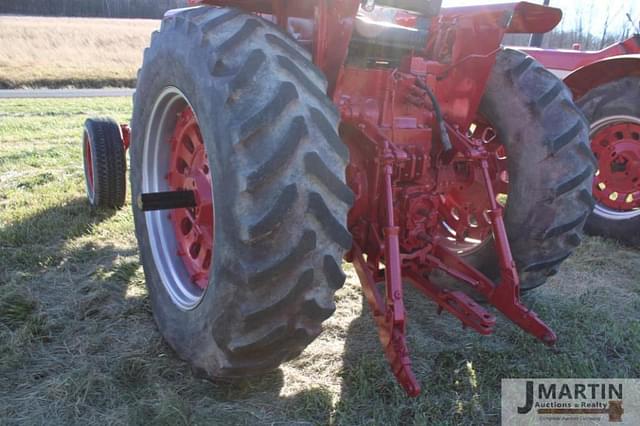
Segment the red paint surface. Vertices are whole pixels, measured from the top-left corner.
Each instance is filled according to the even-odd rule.
[[[640,208],[640,124],[620,122],[602,129],[592,136],[592,149],[599,162],[599,171],[594,181],[593,193],[598,203],[613,210],[625,212]]]
[[[608,47],[600,51],[581,51],[523,48],[519,48],[531,55],[549,69],[571,72],[564,81],[574,94],[575,100],[579,99],[592,89],[607,83],[631,76],[640,76],[640,35],[636,35],[624,41]]]
[[[194,191],[196,199],[197,207],[190,209],[178,209],[171,212],[170,216],[175,232],[178,249],[177,255],[181,258],[191,278],[192,282],[203,290],[208,286],[213,254],[214,224],[213,196],[211,175],[206,148],[199,129],[198,123],[191,108],[187,106],[178,117],[173,135],[170,141],[172,148],[169,171],[167,178],[170,189],[174,191],[185,190]]]
[[[85,157],[84,160],[86,167],[86,177],[88,188],[91,194],[91,197],[93,197],[94,191],[94,176],[93,169],[92,154],[91,143],[89,138],[89,134],[85,133],[84,138],[84,153]]]
[[[636,53],[640,53],[640,38],[636,37],[632,38],[597,51],[562,50],[531,48],[519,48],[534,57],[546,67],[555,70],[573,71],[601,60],[617,56]]]

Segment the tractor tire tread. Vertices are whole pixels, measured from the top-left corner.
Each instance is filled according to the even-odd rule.
[[[255,241],[264,238],[273,233],[282,225],[282,218],[285,217],[290,212],[298,198],[298,190],[296,184],[291,184],[284,189],[272,207],[268,210],[266,214],[260,218],[258,222],[254,223],[249,229],[250,241]]]
[[[322,185],[329,190],[330,193],[338,199],[349,205],[354,204],[354,195],[352,190],[332,172],[317,152],[310,152],[305,155],[305,167],[307,172],[317,178]]]
[[[205,340],[215,342],[206,347],[198,341],[188,340],[171,327],[164,327],[163,334],[182,358],[190,362],[194,370],[210,378],[233,378],[265,373],[301,353],[321,332],[323,323],[335,310],[334,293],[345,281],[339,264],[352,242],[345,222],[354,197],[344,182],[349,153],[338,134],[339,113],[327,95],[327,80],[311,61],[309,53],[274,25],[258,17],[232,9],[205,7],[181,12],[177,15],[165,18],[159,34],[145,57],[145,63],[160,52],[162,45],[178,38],[202,40],[195,48],[206,58],[208,78],[214,88],[223,94],[219,117],[228,123],[227,174],[233,175],[235,189],[224,200],[233,224],[229,243],[223,254],[223,288],[218,291],[225,296],[221,309],[206,327],[208,331]],[[307,158],[323,158],[322,166],[309,167]],[[216,356],[205,358],[199,354],[214,352]]]
[[[519,163],[509,166],[510,184],[519,189],[518,194],[509,196],[505,213],[505,222],[514,258],[518,269],[523,290],[530,290],[545,283],[549,277],[558,272],[559,265],[570,255],[581,240],[580,234],[592,206],[585,198],[584,194],[591,194],[591,186],[595,169],[593,165],[594,160],[588,145],[588,128],[585,118],[573,104],[571,94],[561,81],[530,56],[513,49],[504,49],[498,56],[497,62],[481,107],[482,113],[497,122],[510,114],[519,115],[521,121],[530,124],[523,130],[513,130],[514,124],[502,128],[509,143],[506,147],[508,157],[510,151],[517,153]],[[518,140],[525,137],[521,131],[529,132],[527,143]],[[526,188],[536,188],[535,193],[527,193]]]
[[[628,116],[640,120],[640,104],[638,100],[640,96],[640,76],[628,76],[597,86],[589,91],[576,102],[581,109],[589,122],[594,123],[611,116]],[[624,244],[635,247],[640,247],[640,215],[633,216],[617,219],[604,215],[596,208],[588,218],[585,229],[588,234],[614,239]],[[597,204],[597,192],[593,201],[595,207]]]
[[[307,137],[309,132],[303,117],[299,116],[293,119],[289,128],[282,138],[280,145],[272,155],[253,172],[247,178],[247,191],[252,194],[262,187],[282,171],[286,169],[287,164],[292,160],[303,138]]]

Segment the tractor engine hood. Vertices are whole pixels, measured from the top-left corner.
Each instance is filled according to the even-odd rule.
[[[497,20],[504,19],[504,23],[507,33],[545,33],[551,31],[558,25],[561,20],[563,15],[561,9],[543,6],[527,2],[512,3],[487,5],[482,5],[448,8],[442,8],[441,16],[450,17],[476,15],[483,15],[494,16]]]

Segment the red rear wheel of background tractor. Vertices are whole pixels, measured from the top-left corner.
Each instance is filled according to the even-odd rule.
[[[134,206],[136,231],[154,315],[162,335],[179,355],[207,377],[239,377],[265,372],[298,355],[321,331],[321,323],[335,311],[333,295],[346,279],[340,267],[344,252],[351,247],[351,237],[345,226],[352,196],[344,182],[348,151],[337,135],[338,112],[326,96],[326,81],[308,58],[308,53],[276,28],[260,18],[231,9],[205,7],[186,10],[165,19],[145,53],[134,102],[131,153],[131,180],[134,200],[142,194],[193,190],[196,208],[144,212]]]
[[[577,102],[591,124],[591,145],[599,163],[593,191],[596,206],[587,223],[586,229],[589,233],[616,239],[640,247],[640,77],[629,77],[594,88]]]
[[[113,120],[106,118],[92,118],[85,121],[83,139],[83,154],[87,197],[93,209],[105,208],[117,209],[124,206],[126,193],[126,162],[125,151],[120,126]]]
[[[588,144],[588,126],[562,82],[532,58],[516,50],[506,49],[499,54],[480,107],[480,117],[474,129],[475,136],[484,139],[489,150],[498,154],[491,166],[498,201],[505,204],[505,223],[514,259],[518,268],[522,290],[530,290],[543,284],[558,271],[560,265],[580,243],[583,226],[592,209],[591,187],[595,166]],[[445,211],[439,212],[443,220],[442,234],[449,242],[448,247],[497,282],[499,278],[498,264],[489,219],[484,212],[489,208],[479,176],[470,176],[468,185],[450,191],[443,195]]]

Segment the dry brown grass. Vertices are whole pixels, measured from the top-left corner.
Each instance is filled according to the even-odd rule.
[[[0,16],[0,87],[43,86],[50,87],[73,86],[92,87],[133,85],[136,73],[141,63],[144,48],[148,45],[151,33],[159,27],[159,21],[149,20],[62,18]]]

